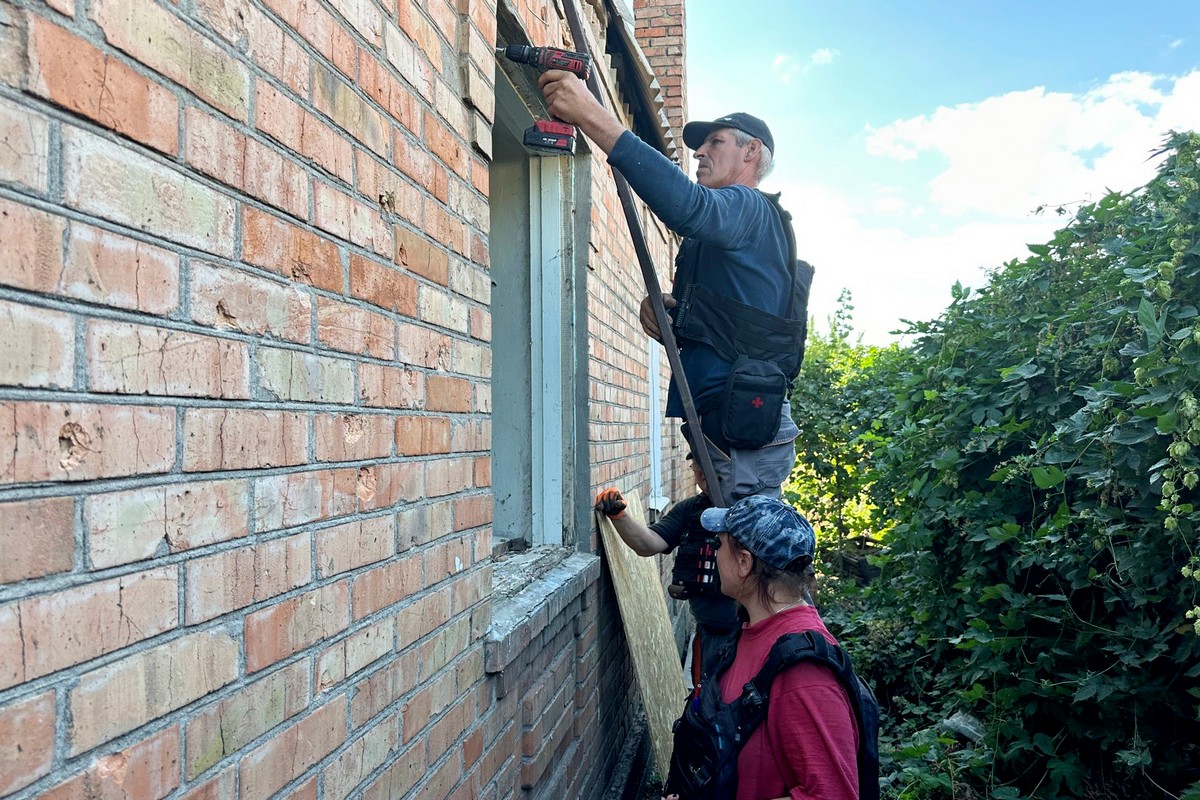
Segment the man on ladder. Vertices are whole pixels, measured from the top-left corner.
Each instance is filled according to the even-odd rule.
[[[672,162],[633,134],[599,103],[576,74],[552,69],[539,79],[551,115],[576,126],[608,156],[609,162],[667,227],[684,237],[677,259],[672,293],[661,295],[679,343],[680,362],[699,415],[701,432],[682,428],[693,449],[704,444],[720,485],[720,506],[757,493],[777,498],[794,465],[796,428],[786,398],[803,356],[811,266],[797,261],[790,216],[778,203],[778,195],[767,195],[756,188],[772,167],[774,139],[765,122],[746,113],[734,113],[710,122],[688,122],[683,138],[699,163],[695,183]],[[640,320],[647,333],[662,342],[649,295],[642,305]],[[666,411],[668,418],[685,416],[679,388],[673,378]]]

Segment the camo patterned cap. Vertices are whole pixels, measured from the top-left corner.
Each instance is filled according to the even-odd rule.
[[[786,570],[799,559],[805,558],[804,567],[811,563],[815,550],[815,534],[809,522],[793,508],[779,500],[759,495],[752,495],[736,502],[729,508],[711,508],[704,511],[701,517],[701,526],[712,533],[726,532],[755,556],[776,569]]]

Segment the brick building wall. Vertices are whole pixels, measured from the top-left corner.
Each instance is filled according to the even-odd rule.
[[[599,797],[611,790],[617,765],[638,733],[636,688],[596,530],[577,530],[554,566],[511,596],[496,593],[492,519],[492,325],[489,218],[497,15],[517,20],[526,42],[570,43],[559,5],[539,0],[361,0],[0,0],[0,798],[422,798]],[[679,440],[668,432],[660,462],[649,451],[648,428],[662,417],[649,401],[647,346],[635,319],[643,290],[626,227],[602,153],[578,158],[587,173],[587,495],[610,483],[645,493],[657,462],[674,497],[686,488]],[[674,239],[649,218],[648,239],[664,276],[674,251]],[[608,18],[600,0],[576,0],[598,46]]]

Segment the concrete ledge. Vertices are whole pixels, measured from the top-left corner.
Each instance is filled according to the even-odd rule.
[[[510,585],[515,575],[534,571],[521,590],[514,592],[496,592],[493,597],[492,621],[484,640],[484,666],[487,673],[501,673],[574,599],[580,596],[588,585],[598,580],[600,575],[600,559],[594,555],[576,553],[556,560],[549,551],[536,549],[494,565],[494,586]],[[554,548],[561,554],[562,548]]]

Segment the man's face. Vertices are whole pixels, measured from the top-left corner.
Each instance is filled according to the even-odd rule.
[[[747,161],[749,150],[757,140],[752,140],[743,146],[737,146],[734,129],[725,128],[712,131],[694,155],[698,161],[697,172],[697,181],[700,185],[713,189],[736,184],[745,184],[747,178],[753,178],[753,164]]]

